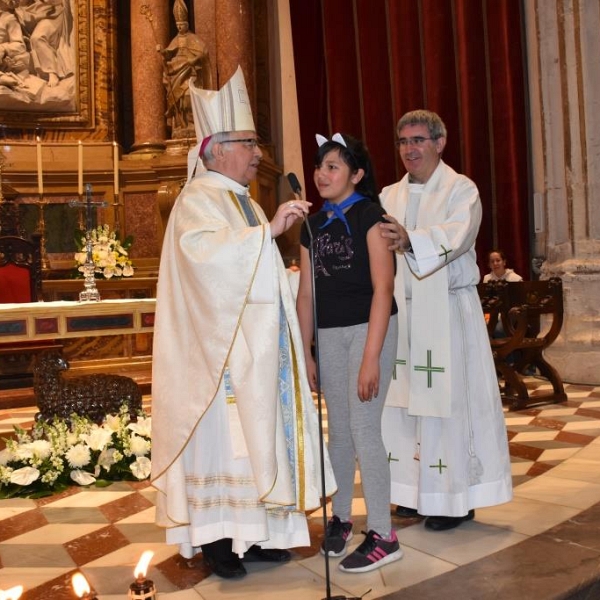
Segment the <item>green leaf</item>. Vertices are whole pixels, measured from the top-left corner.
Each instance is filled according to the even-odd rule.
[[[95,483],[95,487],[102,488],[107,487],[113,484],[114,482],[115,481],[110,481],[103,479],[97,479]]]

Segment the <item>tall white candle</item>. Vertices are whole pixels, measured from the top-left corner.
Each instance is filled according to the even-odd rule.
[[[114,194],[117,195],[119,194],[119,149],[116,141],[113,141],[113,158],[114,180]]]
[[[78,142],[78,194],[79,196],[83,195],[83,145],[80,139]]]
[[[43,177],[42,154],[42,147],[39,135],[36,138],[37,169],[38,189],[38,193],[41,197],[43,194]]]

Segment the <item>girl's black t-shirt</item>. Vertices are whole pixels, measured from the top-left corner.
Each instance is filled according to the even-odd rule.
[[[345,213],[350,229],[350,235],[341,219],[335,219],[323,229],[319,229],[327,220],[327,214],[321,211],[310,216],[308,222],[313,236],[317,318],[318,328],[344,327],[368,322],[373,294],[367,242],[367,233],[371,227],[380,222],[384,222],[384,210],[378,203],[367,200],[356,203]],[[309,248],[309,237],[305,227],[301,227],[301,243],[304,247]],[[391,314],[397,314],[397,306],[394,299]]]

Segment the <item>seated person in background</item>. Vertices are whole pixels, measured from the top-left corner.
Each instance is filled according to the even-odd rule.
[[[501,249],[496,249],[488,252],[488,262],[491,272],[485,275],[483,281],[484,283],[496,281],[519,282],[524,279],[512,269],[506,267],[507,260],[506,255]],[[497,339],[507,337],[501,320],[498,321],[491,337]],[[516,361],[520,354],[518,350],[510,354],[507,358],[508,362],[512,364]],[[529,367],[524,374],[533,374],[533,370]]]
[[[523,278],[511,269],[506,267],[507,260],[505,254],[502,250],[496,249],[488,252],[488,264],[491,270],[492,271],[484,276],[483,282],[496,281],[518,282],[523,280]]]

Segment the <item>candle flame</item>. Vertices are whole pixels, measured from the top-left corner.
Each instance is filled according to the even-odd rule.
[[[82,598],[84,594],[90,593],[90,587],[86,579],[83,574],[79,573],[75,573],[72,578],[72,584],[75,592],[78,597]]]
[[[20,598],[23,591],[23,586],[19,585],[9,589],[5,591],[0,590],[0,600],[17,600]]]
[[[145,578],[149,564],[154,554],[154,552],[150,550],[146,550],[142,555],[134,571],[135,578]]]

